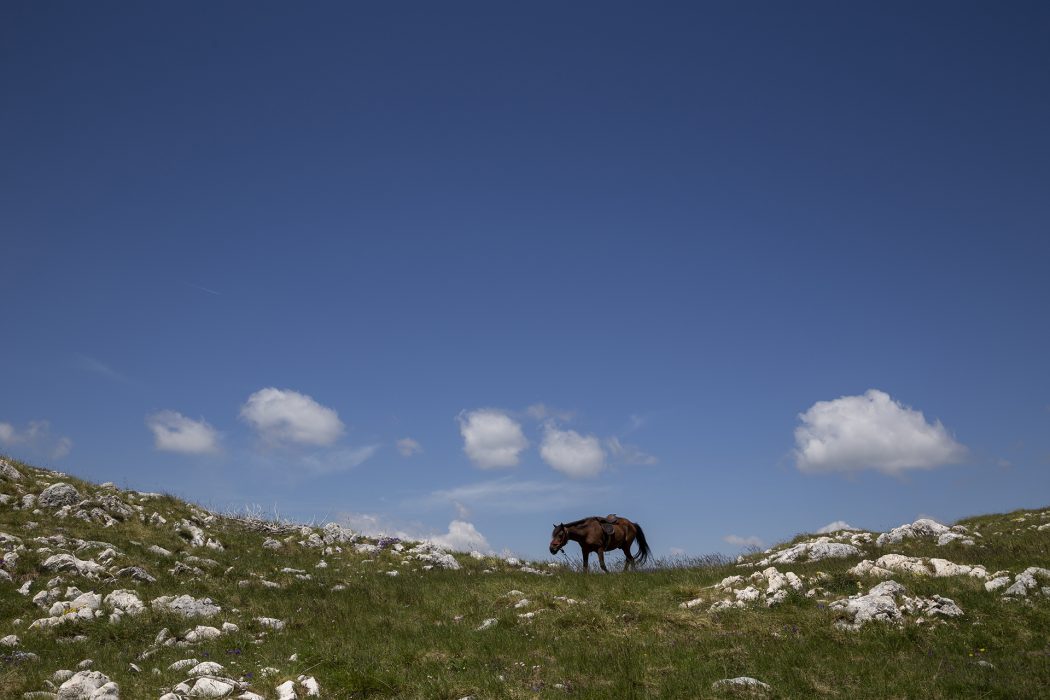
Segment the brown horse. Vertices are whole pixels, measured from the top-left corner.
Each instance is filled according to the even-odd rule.
[[[608,572],[604,558],[604,552],[621,549],[625,555],[624,570],[646,562],[651,553],[641,526],[625,518],[612,515],[603,518],[597,516],[581,519],[573,522],[554,525],[550,547],[551,555],[556,554],[563,549],[570,540],[578,542],[581,546],[584,570],[589,571],[588,560],[591,552],[597,552],[600,566],[603,571]],[[631,555],[630,547],[637,538],[639,546],[639,552],[637,557]]]

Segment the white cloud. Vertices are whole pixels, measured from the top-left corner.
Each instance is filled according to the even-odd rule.
[[[396,445],[400,454],[405,457],[410,457],[423,451],[419,442],[412,438],[407,437],[397,441]]]
[[[252,394],[241,408],[240,415],[267,440],[273,442],[292,442],[316,445],[331,445],[342,435],[345,427],[334,410],[318,403],[309,396],[292,390],[271,388],[262,389]]]
[[[614,460],[630,465],[654,466],[658,461],[656,457],[641,450],[634,445],[624,444],[616,437],[610,437],[605,440],[606,448]]]
[[[77,367],[83,370],[91,372],[119,382],[131,384],[135,383],[125,375],[115,370],[110,366],[95,358],[77,353],[74,357],[74,361]]]
[[[510,467],[518,465],[520,453],[528,446],[520,425],[503,412],[492,409],[479,409],[458,415],[461,434],[464,440],[464,451],[477,466],[485,469]]]
[[[378,514],[356,513],[342,513],[340,519],[345,526],[370,537],[389,536],[411,541],[428,541],[438,546],[457,551],[468,551],[472,550],[491,551],[488,541],[477,529],[474,524],[460,519],[454,520],[449,524],[447,532],[443,534],[426,534],[426,529],[420,523],[408,524],[399,524],[386,516]]]
[[[165,410],[153,414],[147,417],[146,426],[153,432],[156,450],[176,452],[188,454],[205,454],[218,452],[219,446],[219,433],[203,419],[198,421],[188,418],[175,411]]]
[[[472,523],[460,520],[453,520],[450,524],[446,534],[429,538],[431,542],[439,546],[456,551],[469,551],[473,550],[486,551],[491,550],[488,541],[476,528]]]
[[[842,520],[837,520],[826,525],[817,530],[815,534],[826,534],[836,532],[836,531],[847,530],[855,531],[859,529]]]
[[[682,548],[676,547],[671,547],[669,550],[670,555],[674,557],[678,557],[686,555],[686,550]]]
[[[583,436],[572,430],[561,430],[551,423],[545,425],[544,438],[540,447],[540,455],[549,466],[573,478],[597,476],[605,467],[605,454],[597,437],[593,435]]]
[[[795,431],[797,469],[809,473],[854,472],[870,468],[889,474],[898,474],[909,469],[929,469],[961,461],[967,454],[966,448],[954,440],[940,422],[928,423],[922,413],[901,404],[882,391],[872,389],[859,396],[845,396],[834,400],[817,402],[799,416],[801,423]]]
[[[39,421],[30,421],[25,428],[20,430],[10,423],[0,422],[0,443],[7,447],[24,447],[32,453],[47,455],[50,459],[60,459],[68,455],[72,448],[72,440],[67,437],[56,437],[52,435],[50,423],[44,419]]]
[[[573,420],[575,414],[570,411],[563,411],[552,408],[543,403],[536,403],[527,407],[526,412],[528,416],[538,421],[554,418],[566,422]]]
[[[763,547],[764,543],[759,537],[755,536],[742,537],[734,534],[729,534],[722,538],[726,543],[740,547]]]
[[[519,481],[508,479],[496,479],[435,491],[423,498],[406,501],[405,506],[411,508],[425,508],[457,506],[469,507],[474,511],[505,513],[544,512],[577,509],[607,502],[613,493],[611,485],[577,482]],[[567,521],[588,514],[570,515],[558,516]]]
[[[313,454],[308,454],[301,457],[301,462],[307,471],[315,475],[330,474],[350,470],[360,465],[372,457],[380,448],[381,444],[372,444],[363,446],[329,450]]]

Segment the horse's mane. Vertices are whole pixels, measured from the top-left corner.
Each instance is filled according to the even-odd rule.
[[[584,523],[587,521],[594,519],[599,516],[590,516],[571,522],[561,524],[565,527],[573,527]]]

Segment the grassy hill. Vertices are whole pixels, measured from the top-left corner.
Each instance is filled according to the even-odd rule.
[[[811,534],[738,561],[657,567],[629,574],[585,575],[562,567],[441,551],[425,544],[369,539],[337,526],[308,527],[214,514],[169,496],[121,490],[0,459],[0,540],[5,554],[0,579],[0,697],[166,699],[193,697],[457,698],[704,698],[708,697],[1013,698],[1050,697],[1050,574],[1029,567],[1050,568],[1050,510],[966,518],[952,530],[925,529],[923,522],[896,536],[842,531],[823,538]],[[769,687],[717,684],[721,680],[747,676]]]

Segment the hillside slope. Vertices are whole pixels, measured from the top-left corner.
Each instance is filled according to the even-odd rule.
[[[1050,679],[1050,510],[968,518],[951,528],[924,520],[887,533],[844,532],[807,537],[719,566],[669,566],[629,574],[585,575],[559,567],[443,551],[426,544],[370,539],[338,526],[306,527],[218,515],[165,495],[125,491],[0,458],[0,542],[4,551],[0,580],[0,697],[142,699],[198,697],[343,698],[725,697],[729,696],[890,698],[1047,697]]]

